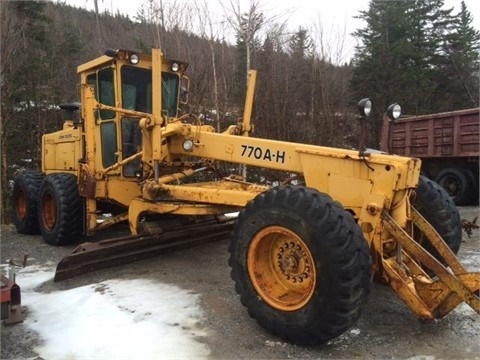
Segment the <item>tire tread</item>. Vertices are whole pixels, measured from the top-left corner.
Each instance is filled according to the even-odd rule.
[[[420,213],[435,229],[454,253],[457,254],[461,246],[462,234],[461,219],[457,208],[451,197],[448,194],[441,186],[424,176],[420,176],[420,179],[416,194],[416,200],[414,206]],[[428,241],[423,246],[433,255],[440,260],[443,259]]]
[[[15,175],[12,196],[12,218],[18,233],[31,235],[40,233],[37,213],[38,203],[38,195],[41,183],[44,177],[42,173],[34,171],[25,171]],[[17,205],[17,197],[20,191],[23,191],[26,197],[27,207],[27,213],[24,219],[22,219],[18,216]]]
[[[76,242],[81,239],[83,232],[83,203],[82,199],[78,193],[77,179],[74,175],[65,173],[58,173],[47,176],[43,182],[40,191],[40,199],[46,191],[50,191],[55,194],[58,201],[57,206],[58,207],[57,222],[52,232],[47,229],[40,222],[40,229],[44,239],[48,244],[57,246],[71,244]],[[42,218],[41,207],[39,207],[39,219]]]
[[[343,207],[329,196],[314,189],[298,186],[288,186],[280,188],[274,188],[257,196],[241,211],[229,245],[231,276],[235,283],[235,290],[240,296],[240,301],[247,309],[250,315],[263,327],[275,334],[290,341],[300,344],[314,344],[323,343],[339,335],[355,323],[359,317],[369,295],[372,276],[372,266],[370,253],[362,233],[350,213],[346,212]],[[306,320],[302,326],[297,323],[282,324],[272,321],[259,310],[258,299],[252,295],[244,281],[243,268],[238,264],[237,241],[240,237],[242,232],[242,223],[249,219],[259,220],[256,212],[267,210],[273,206],[298,214],[302,214],[302,218],[310,224],[316,224],[313,228],[316,233],[321,234],[326,243],[332,259],[330,267],[336,269],[329,275],[332,284],[328,298],[328,311],[316,307],[314,313],[323,315]]]

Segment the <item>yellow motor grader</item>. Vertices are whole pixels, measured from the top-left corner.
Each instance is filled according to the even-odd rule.
[[[229,247],[231,274],[242,303],[259,324],[282,338],[301,344],[323,343],[345,332],[358,318],[369,295],[372,279],[389,284],[421,321],[427,321],[444,316],[464,301],[476,312],[480,312],[480,274],[467,272],[455,256],[461,241],[461,223],[458,211],[444,190],[420,174],[421,160],[364,149],[350,150],[279,141],[252,137],[251,118],[256,72],[250,71],[243,120],[220,133],[193,114],[179,114],[179,106],[187,101],[189,80],[185,73],[188,63],[166,58],[155,48],[150,55],[121,49],[109,50],[102,56],[79,66],[81,103],[61,106],[69,114],[62,130],[42,136],[42,172],[22,172],[15,177],[13,190],[14,220],[19,233],[40,232],[46,242],[53,245],[73,243],[111,225],[128,220],[131,236],[82,244],[58,265],[56,280],[103,266],[143,257],[191,238],[201,241],[230,235]],[[228,174],[218,178],[208,178],[218,161],[285,172],[285,181],[276,187],[249,182],[244,176]],[[371,101],[365,99],[359,102],[360,118],[364,122],[371,109]],[[149,234],[153,221],[160,221],[154,235]],[[223,215],[239,210],[238,218],[230,219]],[[393,118],[398,109],[396,105],[387,113]]]

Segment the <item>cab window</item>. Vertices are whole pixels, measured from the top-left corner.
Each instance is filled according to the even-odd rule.
[[[115,112],[108,110],[97,110],[96,114],[96,118],[102,120],[100,124],[101,147],[102,157],[102,164],[104,168],[106,168],[116,163],[117,143],[117,133],[116,126],[114,121],[104,121],[115,119]],[[98,102],[105,105],[114,106],[115,104],[114,80],[113,69],[111,68],[105,68],[87,76],[87,84],[94,85],[95,89],[96,98]]]
[[[121,71],[122,81],[122,107],[126,109],[150,113],[152,112],[151,79],[151,71],[147,69],[138,68],[130,66],[123,66]]]
[[[122,82],[122,108],[150,113],[152,112],[152,87],[151,70],[130,66],[123,66],[121,70]],[[176,74],[166,73],[162,73],[162,114],[169,117],[175,117],[177,113],[179,86],[179,78]]]
[[[162,108],[167,116],[171,117],[175,117],[177,115],[178,89],[179,83],[179,79],[177,75],[168,73],[162,73]]]
[[[105,68],[97,72],[98,93],[97,97],[99,102],[102,104],[110,106],[115,106],[114,80],[113,70],[112,68]],[[99,117],[103,120],[107,119],[111,119],[115,117],[115,112],[108,110],[100,110]]]

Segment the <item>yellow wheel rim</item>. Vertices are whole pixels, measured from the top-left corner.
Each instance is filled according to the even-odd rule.
[[[262,299],[275,309],[286,311],[294,311],[300,309],[308,303],[314,293],[316,280],[316,273],[314,260],[308,248],[301,238],[289,229],[279,226],[270,226],[259,231],[253,239],[248,250],[247,264],[249,275],[255,289]]]

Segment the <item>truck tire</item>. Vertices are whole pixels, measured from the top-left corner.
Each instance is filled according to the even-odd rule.
[[[463,168],[460,170],[462,171],[469,182],[469,198],[468,205],[478,205],[479,201],[479,193],[478,174],[476,177],[474,171],[470,170],[472,169]]]
[[[12,198],[12,219],[15,225],[17,232],[23,234],[39,234],[38,215],[38,193],[43,177],[43,173],[29,171],[19,173],[14,179]]]
[[[445,190],[433,181],[421,175],[418,184],[414,206],[425,219],[432,225],[452,251],[457,254],[461,246],[462,234],[461,218],[457,209],[451,198]],[[445,264],[445,262],[428,240],[425,238],[419,241],[424,248],[432,254],[435,258]]]
[[[39,193],[39,200],[38,215],[40,231],[45,242],[51,245],[60,246],[74,243],[81,239],[83,232],[83,201],[78,192],[77,179],[73,174],[59,173],[46,176],[41,185]]]
[[[368,246],[359,227],[351,216],[343,207],[328,196],[313,189],[300,186],[287,186],[274,188],[255,197],[240,214],[229,245],[231,275],[242,303],[260,326],[289,341],[299,344],[317,344],[324,343],[341,334],[354,324],[359,317],[369,295],[372,277],[372,262]]]
[[[455,204],[459,206],[468,204],[471,200],[471,196],[470,191],[474,185],[470,183],[469,177],[460,169],[452,168],[448,168],[443,170],[439,173],[435,179],[435,182],[439,184],[448,194],[453,200]]]

